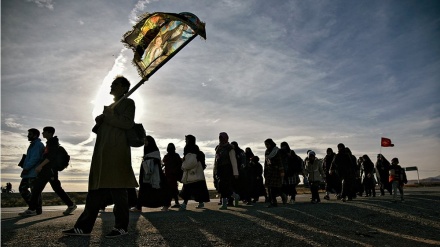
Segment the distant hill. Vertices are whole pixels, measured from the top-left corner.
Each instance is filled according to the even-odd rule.
[[[426,178],[422,179],[420,179],[420,183],[423,184],[440,184],[440,174],[439,176]],[[408,184],[416,184],[419,182],[416,180],[410,180],[409,179]]]

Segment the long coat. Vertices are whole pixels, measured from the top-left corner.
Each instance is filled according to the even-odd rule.
[[[135,105],[133,100],[126,98],[115,107],[113,115],[105,114],[104,121],[98,130],[92,158],[89,179],[89,190],[93,190],[103,188],[133,188],[138,186],[132,167],[131,160],[131,152],[130,147],[127,143],[125,131],[134,125]]]
[[[264,165],[264,169],[265,185],[268,187],[272,187],[281,188],[282,186],[283,176],[282,178],[281,173],[284,173],[284,169],[279,150],[278,153],[272,158],[270,158],[270,163],[266,158]]]
[[[322,160],[316,159],[316,157],[313,163],[310,162],[310,159],[306,160],[304,172],[305,174],[308,178],[309,182],[322,182],[325,177],[325,175],[322,164]]]

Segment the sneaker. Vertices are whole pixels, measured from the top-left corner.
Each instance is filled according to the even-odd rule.
[[[128,210],[131,212],[142,212],[142,210],[137,208],[138,207],[133,207]]]
[[[330,199],[329,195],[325,195],[324,198],[326,200],[330,200]]]
[[[180,208],[180,204],[173,204],[175,205],[171,206],[171,208]]]
[[[68,207],[63,213],[65,215],[70,215],[73,211],[77,209],[77,205],[76,204],[72,204],[74,205]]]
[[[107,238],[114,238],[119,237],[125,235],[129,234],[128,233],[126,230],[122,229],[118,229],[114,228],[110,233],[105,236]]]
[[[294,204],[295,202],[296,201],[292,198],[291,200],[290,198],[289,204]]]
[[[77,236],[90,236],[90,233],[84,232],[82,229],[78,228],[73,228],[69,230],[65,230],[61,232],[66,235]]]
[[[21,216],[33,216],[37,215],[36,210],[30,210],[28,209],[21,213],[18,214]]]
[[[186,209],[186,207],[187,205],[183,203],[183,204],[180,205],[179,211],[185,211]]]
[[[195,207],[199,209],[201,208],[204,208],[204,204],[205,203],[201,202]]]

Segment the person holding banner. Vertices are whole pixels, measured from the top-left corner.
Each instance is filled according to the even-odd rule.
[[[117,76],[112,83],[110,92],[114,97],[115,102],[109,106],[104,108],[104,113],[95,118],[97,125],[96,131],[97,135],[90,168],[88,191],[84,210],[76,222],[73,229],[63,231],[64,234],[69,235],[89,236],[92,230],[105,197],[110,193],[115,205],[113,211],[115,218],[115,222],[113,230],[105,238],[115,238],[128,233],[129,215],[128,195],[127,189],[139,186],[136,180],[131,163],[131,151],[127,141],[125,132],[134,125],[135,108],[135,104],[133,100],[128,98],[124,98],[130,87],[130,83],[124,76]],[[116,104],[122,98],[123,100]]]

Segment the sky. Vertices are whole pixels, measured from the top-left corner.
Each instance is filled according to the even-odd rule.
[[[197,37],[130,96],[136,103],[135,121],[143,124],[149,134],[155,138],[163,158],[168,143],[175,143],[178,154],[183,155],[184,135],[196,135],[198,146],[206,153],[208,167],[205,171],[208,187],[213,189],[212,174],[214,150],[218,142],[218,134],[223,131],[229,134],[229,141],[237,141],[242,150],[249,146],[263,161],[265,148],[264,140],[271,137],[278,145],[284,141],[304,159],[308,150],[314,150],[319,158],[324,158],[327,147],[337,151],[337,143],[344,143],[356,157],[366,154],[374,161],[380,152],[389,160],[397,156],[402,167],[417,166],[419,170],[406,173],[410,179],[440,176],[440,2],[435,0],[415,1],[351,1],[347,0],[333,1],[298,0],[286,1],[178,0],[123,1],[113,0],[2,0],[1,5],[1,183],[12,182],[14,189],[18,187],[21,169],[17,165],[29,144],[26,137],[28,128],[56,127],[56,134],[71,156],[70,166],[59,175],[65,191],[86,191],[95,135],[91,131],[95,117],[102,112],[103,106],[111,103],[110,84],[116,75],[125,75],[134,86],[141,79],[132,63],[133,53],[121,44],[122,35],[131,29],[138,16],[146,12],[193,13],[206,24],[207,40]],[[132,148],[132,166],[138,179],[143,148]],[[380,137],[389,137],[396,146],[380,148]],[[52,191],[49,185],[44,191]]]

